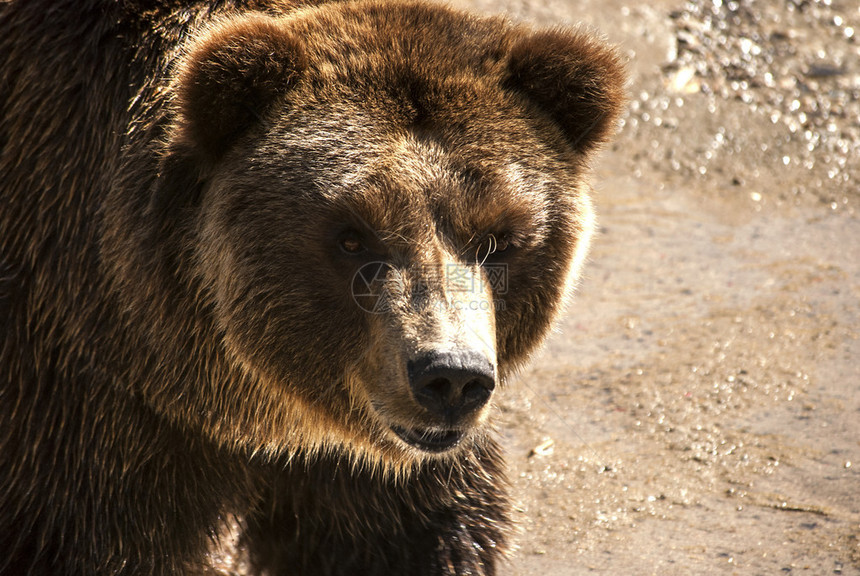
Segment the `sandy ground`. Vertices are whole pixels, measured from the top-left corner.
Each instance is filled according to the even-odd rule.
[[[860,155],[860,9],[854,1],[630,2],[615,0],[457,0],[455,4],[546,25],[583,23],[601,29],[629,60],[631,104],[618,138],[593,167],[600,227],[581,289],[544,351],[504,392],[499,422],[507,447],[521,530],[518,552],[504,572],[511,575],[646,574],[860,574],[860,186],[856,181]]]

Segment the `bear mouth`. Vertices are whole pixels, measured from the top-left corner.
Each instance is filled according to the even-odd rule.
[[[392,426],[391,429],[400,439],[411,446],[428,453],[440,453],[450,450],[459,445],[465,435],[463,432],[454,430],[436,432],[427,430],[420,430],[416,429],[410,430],[397,426]]]

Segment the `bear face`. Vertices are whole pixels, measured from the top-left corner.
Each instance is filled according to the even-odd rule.
[[[481,19],[427,4],[368,1],[301,8],[281,18],[252,14],[231,18],[197,36],[182,52],[170,90],[172,101],[159,181],[154,184],[147,225],[170,234],[148,234],[165,248],[155,250],[155,267],[178,269],[182,285],[193,287],[188,305],[207,312],[182,330],[198,335],[212,357],[203,363],[223,365],[210,389],[177,393],[168,388],[143,393],[161,412],[254,450],[339,450],[384,469],[403,469],[429,458],[452,458],[484,435],[495,387],[539,345],[574,281],[588,245],[593,216],[583,180],[586,156],[611,132],[622,100],[622,71],[613,53],[582,34],[558,31],[535,33],[500,19]],[[177,330],[162,318],[152,329]],[[183,222],[172,225],[179,205]],[[163,263],[164,253],[182,264]]]

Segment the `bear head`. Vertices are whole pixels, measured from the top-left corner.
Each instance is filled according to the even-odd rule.
[[[624,73],[614,52],[585,33],[560,29],[535,31],[500,18],[481,18],[418,2],[360,1],[299,8],[279,17],[258,13],[231,17],[200,32],[182,49],[171,85],[170,125],[148,211],[160,218],[154,243],[171,241],[172,279],[182,285],[195,319],[181,326],[204,346],[181,372],[205,372],[210,385],[204,391],[147,391],[159,409],[254,450],[343,450],[361,461],[392,470],[458,454],[484,439],[494,390],[541,342],[574,282],[587,248],[593,217],[584,180],[587,158],[613,131],[623,98]],[[182,225],[165,223],[183,213]]]

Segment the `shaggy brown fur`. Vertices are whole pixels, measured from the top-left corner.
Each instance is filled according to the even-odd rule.
[[[539,31],[409,0],[363,0],[306,6],[274,1],[23,0],[0,3],[0,555],[0,575],[267,573],[272,574],[492,574],[508,546],[509,506],[502,461],[489,424],[494,389],[541,341],[575,279],[587,246],[592,216],[583,174],[588,155],[611,133],[622,99],[623,74],[614,54],[589,36],[568,30]]]

